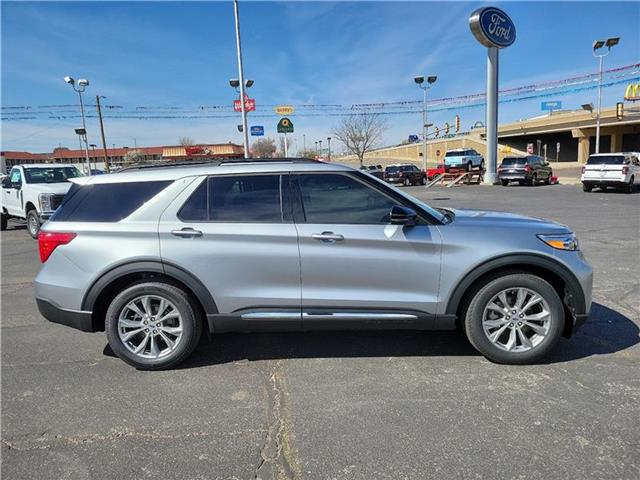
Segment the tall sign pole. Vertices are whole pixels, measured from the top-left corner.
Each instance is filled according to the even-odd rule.
[[[234,0],[235,33],[236,33],[237,58],[238,64],[238,76],[239,80],[241,113],[242,117],[244,153],[244,158],[250,158],[249,149],[249,134],[247,120],[247,115],[245,103],[245,88],[242,57],[240,32],[238,0]]]
[[[513,44],[516,38],[516,31],[514,23],[504,11],[494,7],[484,7],[476,10],[470,15],[469,20],[471,32],[480,43],[488,48],[487,57],[486,118],[486,140],[487,150],[485,158],[487,169],[485,176],[485,183],[493,185],[497,182],[498,124],[498,78],[499,50]]]

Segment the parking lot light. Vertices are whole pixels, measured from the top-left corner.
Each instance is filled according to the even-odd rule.
[[[602,92],[603,62],[604,57],[610,53],[611,48],[619,43],[621,37],[610,37],[606,41],[600,40],[595,40],[592,47],[593,51],[593,56],[599,59],[598,90],[598,100],[596,118],[596,136],[595,153],[599,153],[600,143],[600,120],[601,114]],[[598,53],[599,50],[606,46],[607,48],[606,52]]]
[[[86,166],[88,171],[88,175],[91,175],[91,168],[89,154],[89,148],[87,140],[86,129],[86,125],[83,101],[82,94],[85,90],[89,83],[88,79],[81,78],[76,82],[74,78],[70,76],[65,76],[64,79],[65,82],[71,85],[75,92],[78,93],[80,104],[82,123],[82,128],[85,132],[83,138],[84,138]]]

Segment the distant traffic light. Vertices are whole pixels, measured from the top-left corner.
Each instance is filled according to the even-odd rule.
[[[439,137],[440,130],[436,125],[435,130],[435,137]]]
[[[461,116],[457,115],[455,117],[455,132],[458,133],[460,132],[460,117]]]
[[[446,122],[444,127],[445,131],[445,135],[448,135],[450,130],[450,124],[447,122]]]
[[[616,116],[618,120],[622,120],[624,116],[624,103],[620,102],[619,101],[616,105]]]

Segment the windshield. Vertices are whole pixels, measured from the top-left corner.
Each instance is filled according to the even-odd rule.
[[[75,167],[30,167],[24,169],[27,183],[37,184],[62,183],[66,182],[68,179],[83,176],[83,174]]]
[[[455,157],[464,156],[466,152],[462,151],[450,151],[446,153],[445,157]]]
[[[600,164],[605,164],[620,165],[624,164],[625,158],[623,155],[602,155],[598,156],[590,156],[587,161],[587,165]]]
[[[502,161],[502,165],[506,166],[511,165],[519,164],[521,165],[526,163],[527,159],[524,157],[507,157]]]

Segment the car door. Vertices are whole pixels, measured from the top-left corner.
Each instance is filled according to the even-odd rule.
[[[294,196],[294,216],[299,237],[301,263],[303,327],[327,321],[332,327],[341,324],[410,324],[432,321],[436,310],[440,272],[441,238],[437,227],[420,218],[416,226],[390,225],[390,209],[395,205],[408,205],[408,201],[387,187],[354,172],[327,173],[306,173],[292,176]]]
[[[242,317],[244,326],[260,325],[266,326],[273,321],[291,323],[287,328],[300,327],[300,270],[297,231],[292,221],[288,198],[288,175],[276,173],[272,174],[245,174],[219,175],[197,179],[177,197],[162,215],[159,225],[161,256],[163,261],[183,269],[202,283],[209,290],[219,312],[218,321],[223,322],[226,316],[231,316],[233,322]]]
[[[7,183],[3,185],[3,193],[5,205],[9,214],[17,216],[23,216],[23,191],[22,193],[23,182],[22,173],[20,168],[14,167],[10,172]]]

